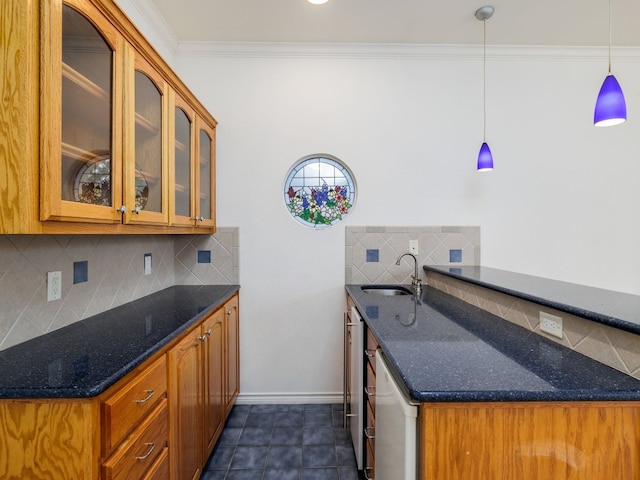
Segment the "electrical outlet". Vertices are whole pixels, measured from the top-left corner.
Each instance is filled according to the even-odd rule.
[[[61,271],[56,271],[52,272],[47,272],[47,300],[48,302],[61,299],[62,295],[61,290],[62,281],[61,283]]]
[[[418,255],[419,246],[418,245],[418,240],[409,240],[409,253],[413,254],[414,255]]]
[[[545,312],[540,311],[539,315],[540,321],[540,330],[544,332],[559,338],[563,338],[563,331],[562,318]]]
[[[152,271],[152,257],[151,253],[147,253],[145,254],[144,255],[144,275],[151,275]]]

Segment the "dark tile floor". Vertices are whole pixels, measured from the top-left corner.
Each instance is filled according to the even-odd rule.
[[[236,405],[233,409],[217,445],[202,474],[201,480],[359,480],[352,444],[348,431],[342,428],[342,405],[316,404],[301,405]]]

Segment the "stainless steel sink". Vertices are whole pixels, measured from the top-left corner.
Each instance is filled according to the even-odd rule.
[[[361,287],[362,291],[366,293],[387,296],[410,295],[414,293],[411,290],[403,286],[385,285],[365,285]]]

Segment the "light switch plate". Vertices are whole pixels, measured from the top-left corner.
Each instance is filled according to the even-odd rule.
[[[409,240],[409,253],[410,253],[414,255],[418,255],[419,247],[418,240]]]
[[[152,271],[152,257],[151,253],[147,253],[145,254],[144,255],[144,276],[151,275]]]

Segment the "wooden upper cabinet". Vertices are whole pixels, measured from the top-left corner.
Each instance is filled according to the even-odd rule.
[[[215,228],[215,127],[209,125],[198,116],[196,123],[197,131],[197,166],[196,191],[197,195],[196,204],[196,226]]]
[[[132,48],[127,45],[125,59],[125,78],[126,76],[124,111],[125,124],[124,145],[124,213],[124,222],[163,225],[167,224],[169,218],[168,203],[168,157],[167,153],[168,135],[168,86],[160,74]]]
[[[1,64],[7,66],[4,73],[7,93],[0,118],[0,144],[5,154],[0,167],[0,205],[0,234],[56,233],[212,233],[215,228],[215,135],[216,121],[136,28],[113,0],[1,0],[0,28],[6,33],[0,55]]]
[[[121,214],[116,210],[123,195],[119,178],[122,174],[122,132],[117,126],[122,124],[122,67],[124,47],[123,38],[98,10],[87,1],[71,0],[60,5],[56,2],[43,2],[43,43],[48,47],[49,55],[43,55],[41,126],[42,145],[41,154],[41,191],[40,220],[93,221],[117,223],[121,222]]]
[[[170,96],[171,100],[169,110],[169,175],[172,180],[172,187],[169,192],[169,213],[171,225],[193,226],[195,222],[195,181],[196,177],[195,170],[195,113],[192,107],[182,98],[171,91]]]

